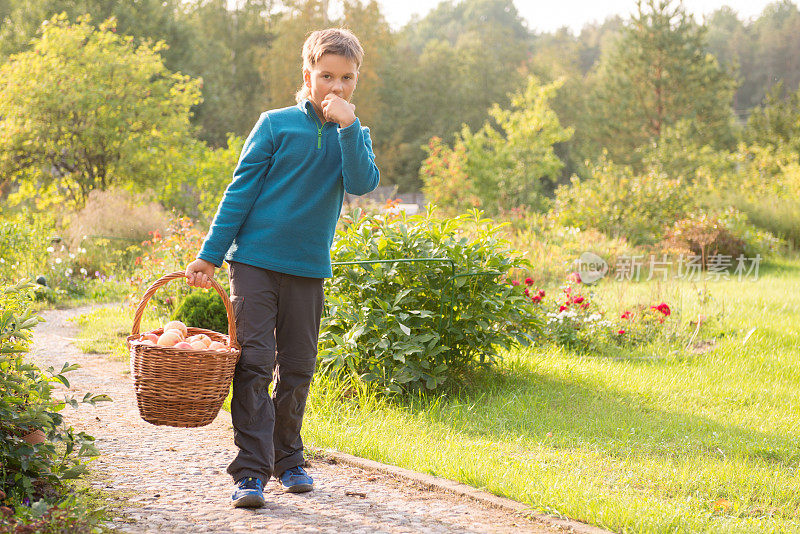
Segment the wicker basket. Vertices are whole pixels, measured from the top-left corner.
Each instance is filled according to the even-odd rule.
[[[131,334],[127,339],[130,355],[131,369],[140,416],[146,421],[155,425],[165,425],[177,427],[197,427],[207,425],[215,419],[228,393],[240,352],[236,337],[233,309],[226,293],[216,281],[212,280],[212,285],[224,302],[228,320],[228,335],[200,328],[188,327],[189,335],[204,334],[231,347],[228,351],[182,349],[145,344],[140,341],[139,327],[145,306],[156,290],[172,280],[185,278],[184,272],[179,271],[164,276],[151,285],[144,294],[136,312]],[[159,335],[164,332],[161,328],[153,332]]]

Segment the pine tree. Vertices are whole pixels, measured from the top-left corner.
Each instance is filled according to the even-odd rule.
[[[697,24],[685,10],[682,2],[673,0],[638,0],[636,12],[609,54],[603,57],[596,73],[596,87],[594,97],[590,103],[591,130],[588,134],[597,148],[606,148],[614,161],[634,164],[637,159],[637,148],[657,141],[665,130],[683,120],[691,125],[689,133],[694,143],[719,147],[733,143],[731,103],[736,83],[719,65],[716,59],[705,51],[705,28]]]

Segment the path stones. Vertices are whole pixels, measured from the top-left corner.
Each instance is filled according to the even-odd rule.
[[[87,307],[82,309],[45,311],[42,315],[47,321],[36,326],[30,358],[38,365],[60,368],[65,360],[83,367],[69,374],[74,396],[78,397],[89,391],[109,394],[114,402],[92,406],[83,405],[77,410],[67,408],[62,413],[69,424],[94,436],[102,455],[91,464],[94,486],[111,493],[116,502],[115,516],[108,526],[124,533],[231,533],[272,532],[285,529],[295,532],[336,533],[480,533],[559,532],[541,524],[449,494],[422,490],[393,477],[339,464],[329,464],[317,459],[311,460],[308,470],[316,482],[314,491],[307,494],[285,494],[272,479],[265,489],[266,507],[258,510],[236,510],[228,503],[233,484],[224,469],[235,454],[229,413],[223,411],[212,424],[198,429],[184,429],[153,426],[139,419],[131,379],[125,374],[126,364],[107,360],[104,355],[83,353],[64,338],[74,338],[77,328],[66,320],[91,309]]]

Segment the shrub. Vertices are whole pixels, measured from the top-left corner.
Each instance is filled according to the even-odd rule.
[[[222,333],[228,333],[228,319],[225,307],[219,295],[213,290],[199,290],[189,294],[180,304],[171,319],[182,321],[187,325],[211,330]]]
[[[66,235],[67,244],[71,252],[84,251],[76,263],[76,270],[84,269],[89,273],[99,272],[108,275],[113,273],[119,275],[132,273],[134,257],[141,255],[141,243],[149,238],[150,234],[154,231],[164,232],[169,223],[169,215],[158,203],[137,203],[132,193],[122,190],[94,190],[89,193],[85,207],[75,214],[69,225]]]
[[[760,254],[773,253],[779,249],[780,241],[767,232],[759,230],[748,223],[746,216],[731,207],[719,214],[695,213],[674,223],[665,234],[664,248],[688,252],[702,258],[702,265],[706,267],[710,257],[715,255],[728,256],[735,261],[741,254],[750,257]]]
[[[157,231],[152,232],[151,239],[143,243],[144,253],[133,260],[136,269],[131,278],[132,291],[128,297],[130,305],[137,305],[148,287],[159,278],[172,272],[184,270],[187,264],[195,259],[205,237],[205,232],[198,229],[190,219],[182,217],[172,220],[165,236]],[[182,301],[195,290],[183,281],[175,280],[158,289],[149,302],[159,318],[164,319],[171,317],[179,307]],[[216,269],[216,281],[225,288],[228,283],[228,275],[226,269]]]
[[[502,228],[503,235],[515,249],[523,252],[524,257],[537,259],[532,263],[528,272],[513,273],[520,278],[531,276],[540,284],[546,286],[560,284],[567,273],[575,270],[574,262],[585,252],[592,252],[604,259],[610,265],[614,265],[619,257],[635,255],[637,251],[624,237],[612,238],[594,229],[582,230],[577,227],[566,227],[558,223],[551,214],[540,214],[527,210],[509,210],[503,215],[510,223]]]
[[[493,121],[488,121],[474,134],[466,124],[456,135],[452,149],[437,138],[432,139],[427,148],[427,156],[420,168],[420,177],[425,184],[423,191],[432,202],[441,202],[458,211],[474,207],[494,212],[498,207],[505,209],[524,206],[542,210],[549,204],[545,193],[558,178],[564,165],[555,152],[554,146],[569,140],[574,132],[571,128],[563,128],[550,105],[562,81],[542,85],[535,77],[529,77],[526,88],[510,96],[511,106],[503,110],[496,104],[487,111]]]
[[[78,477],[85,471],[84,458],[98,455],[91,436],[66,426],[59,412],[68,404],[77,407],[80,402],[92,404],[110,399],[106,396],[87,393],[81,401],[68,397],[58,401],[53,395],[53,383],[61,383],[69,388],[69,382],[65,374],[80,366],[67,364],[57,371],[49,367],[45,372],[24,360],[31,337],[31,329],[41,320],[28,310],[27,292],[32,285],[24,282],[0,289],[0,436],[0,489],[5,496],[3,500],[15,509],[23,507],[25,503],[38,503],[42,513],[58,503],[66,492],[64,484],[66,480]],[[22,438],[34,430],[41,430],[47,439],[41,444],[30,444]]]
[[[684,216],[694,205],[694,188],[679,178],[673,179],[653,170],[640,174],[635,174],[630,167],[617,165],[603,158],[599,163],[589,168],[591,177],[584,181],[573,176],[571,187],[563,186],[558,189],[553,213],[560,224],[585,229],[594,228],[612,237],[625,237],[634,245],[656,243],[662,238],[664,228]]]
[[[359,262],[398,259],[398,262],[334,266],[334,275],[326,287],[327,312],[323,319],[320,337],[320,367],[323,372],[345,376],[353,381],[371,382],[383,392],[392,393],[433,390],[460,384],[474,370],[489,366],[497,359],[499,348],[530,341],[530,332],[540,324],[530,303],[502,279],[510,269],[528,266],[499,236],[499,229],[489,220],[480,218],[479,212],[448,219],[435,218],[432,207],[426,215],[390,217],[367,215],[359,210],[344,218],[332,250],[334,262]],[[446,261],[402,261],[442,258]]]
[[[726,228],[718,218],[704,213],[697,213],[675,222],[666,233],[664,244],[669,248],[689,252],[702,258],[702,265],[706,268],[710,256],[717,255],[723,255],[735,258],[744,253],[745,249],[745,243]]]
[[[552,291],[548,294],[543,290],[535,287],[533,278],[528,277],[523,282],[515,280],[510,281],[518,293],[522,292],[537,308],[545,320],[541,333],[541,341],[584,353],[602,351],[609,347],[629,347],[641,345],[651,342],[665,332],[666,322],[671,314],[670,306],[663,302],[652,305],[639,304],[623,311],[619,317],[609,314],[601,304],[597,292],[599,286],[583,284],[579,273],[574,272],[569,275],[558,292]]]
[[[38,299],[53,302],[69,297],[81,296],[87,293],[87,278],[90,274],[87,270],[78,266],[84,252],[81,248],[71,253],[58,236],[58,229],[53,214],[23,212],[0,222],[0,280],[13,280],[23,278],[40,280],[43,285],[38,287],[35,294]]]

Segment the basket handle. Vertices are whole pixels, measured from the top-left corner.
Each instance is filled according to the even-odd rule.
[[[138,307],[135,314],[131,335],[138,335],[141,321],[146,305],[149,300],[159,288],[163,286],[170,281],[176,279],[185,278],[185,271],[176,271],[160,278],[149,287],[144,294]],[[235,318],[233,308],[227,294],[217,282],[213,278],[209,281],[222,299],[226,310],[228,322],[228,334],[231,347],[239,348],[236,336]]]

